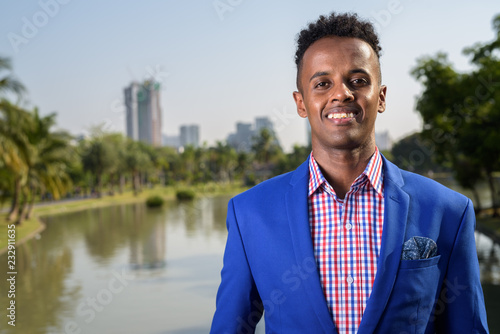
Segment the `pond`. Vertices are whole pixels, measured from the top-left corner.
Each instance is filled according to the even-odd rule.
[[[225,220],[228,195],[182,203],[171,201],[162,209],[147,209],[144,204],[121,205],[53,216],[45,219],[47,227],[42,234],[17,248],[16,313],[16,328],[8,326],[3,311],[0,326],[0,334],[21,333],[135,333],[153,334],[208,333],[215,306],[215,298],[219,281],[226,236]],[[481,272],[492,333],[500,333],[500,324],[492,315],[500,312],[500,247],[483,234],[477,234],[478,253],[481,263]],[[6,277],[0,276],[0,306],[8,304]],[[0,257],[0,263],[6,263],[6,253]],[[261,325],[258,332],[264,333]]]

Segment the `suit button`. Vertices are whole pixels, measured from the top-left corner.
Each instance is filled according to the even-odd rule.
[[[354,278],[353,277],[349,275],[347,278],[347,282],[349,285],[353,283],[354,282]]]

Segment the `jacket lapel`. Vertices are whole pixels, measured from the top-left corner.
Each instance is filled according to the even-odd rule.
[[[391,293],[396,277],[400,261],[408,214],[409,202],[409,195],[401,189],[404,183],[399,168],[383,158],[384,168],[384,195],[385,205],[384,220],[380,256],[377,263],[377,271],[371,295],[367,302],[364,314],[359,328],[358,333],[373,333],[383,313]]]
[[[296,261],[299,266],[312,260],[316,264],[313,249],[312,239],[310,231],[308,213],[308,203],[307,199],[309,175],[309,158],[294,171],[291,179],[289,188],[285,196],[286,207],[291,235]],[[314,271],[310,273],[308,278],[303,280],[304,289],[307,293],[308,299],[311,306],[314,310],[325,333],[338,333],[328,310],[328,307],[322,290],[318,271],[315,266]]]

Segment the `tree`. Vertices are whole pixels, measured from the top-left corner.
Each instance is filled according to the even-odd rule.
[[[225,143],[218,141],[213,149],[212,149],[214,157],[213,156],[214,167],[212,171],[216,177],[215,179],[218,181],[227,182],[233,180],[234,172],[238,164],[238,155],[235,149],[226,142]]]
[[[113,162],[109,169],[109,194],[114,195],[115,188],[118,183],[119,193],[122,193],[124,188],[125,180],[125,175],[127,171],[126,160],[126,141],[124,137],[121,133],[108,133],[103,135],[103,140],[107,142],[111,146],[114,151],[114,157],[117,158]]]
[[[83,168],[91,173],[95,179],[96,183],[96,192],[98,197],[102,196],[103,176],[112,170],[117,159],[117,153],[109,142],[105,140],[103,136],[101,136],[92,138],[92,139],[84,145],[84,149],[81,156]]]
[[[281,148],[274,133],[267,128],[263,128],[253,139],[252,150],[255,155],[255,160],[263,164],[276,163],[279,159],[280,155],[283,153]]]
[[[425,138],[424,139],[420,133],[414,133],[402,139],[394,145],[391,151],[392,161],[399,167],[406,170],[420,174],[426,174],[436,172],[450,172],[450,168],[444,163],[437,163],[434,158],[436,148],[434,143]]]
[[[254,156],[254,161],[253,165],[255,173],[255,177],[257,182],[273,176],[277,166],[283,154],[281,147],[273,131],[266,128],[263,128],[257,135],[253,137],[252,152]]]
[[[293,151],[282,156],[280,160],[276,169],[276,174],[280,174],[285,173],[291,171],[295,169],[307,159],[312,150],[310,146],[301,146],[297,144],[293,146]]]
[[[141,147],[141,143],[128,139],[126,144],[125,163],[127,170],[132,176],[132,181],[134,193],[136,197],[141,190],[141,180],[140,175],[141,171],[147,170],[151,165],[151,161],[148,155],[143,151]]]
[[[25,195],[24,207],[20,216],[18,223],[25,219],[30,217],[34,205],[35,197],[39,194],[50,193],[55,200],[59,199],[68,191],[72,184],[69,172],[69,166],[72,160],[76,160],[75,150],[70,144],[71,137],[66,131],[53,131],[52,129],[55,125],[56,114],[52,113],[46,116],[41,117],[36,107],[31,114],[30,128],[27,135],[31,150],[31,156],[27,164],[28,169],[27,180],[24,191]]]
[[[28,112],[4,99],[0,101],[0,156],[2,161],[1,168],[6,171],[5,175],[11,179],[3,184],[9,185],[9,191],[12,196],[11,206],[7,218],[9,220],[16,220],[20,206],[20,198],[23,185],[26,183],[29,163],[32,153],[32,149],[27,136],[29,126],[30,116]]]
[[[71,183],[67,169],[69,162],[74,156],[69,146],[70,135],[65,132],[51,130],[55,123],[56,113],[41,117],[36,107],[31,113],[2,99],[0,103],[0,110],[2,114],[0,121],[0,145],[2,168],[7,170],[11,178],[12,205],[8,215],[8,220],[15,220],[19,225],[25,218],[29,218],[36,197],[39,193],[50,192],[54,198],[58,199],[68,188]]]
[[[500,91],[498,87],[500,80],[500,14],[492,21],[497,36],[493,42],[484,44],[478,44],[464,50],[465,54],[471,56],[471,62],[474,67],[470,73],[458,73],[447,59],[446,55],[441,53],[434,57],[421,58],[412,72],[413,76],[424,85],[424,91],[417,101],[417,110],[422,117],[424,124],[422,136],[433,144],[436,161],[441,162],[448,161],[456,172],[461,174],[465,164],[477,167],[476,174],[485,176],[489,184],[492,200],[494,215],[499,216],[498,208],[499,204],[494,182],[493,171],[500,169],[500,134],[498,130],[500,123]],[[465,187],[471,187],[471,181],[475,183],[480,180],[476,177],[467,180],[461,175],[456,179]]]
[[[10,73],[12,69],[11,64],[9,59],[5,57],[0,57],[0,72],[10,72],[0,77],[0,96],[6,93],[14,93],[20,97],[26,90],[23,84],[19,81]]]

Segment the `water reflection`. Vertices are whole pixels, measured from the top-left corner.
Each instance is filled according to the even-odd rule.
[[[19,247],[16,254],[18,272],[16,302],[17,310],[16,329],[12,328],[4,321],[0,321],[0,333],[69,333],[73,332],[90,333],[207,333],[215,305],[215,296],[219,281],[226,236],[225,220],[228,197],[217,197],[182,203],[170,202],[162,209],[149,210],[142,204],[122,205],[55,216],[47,219],[47,227],[40,240],[33,240]],[[500,250],[484,235],[476,234],[481,266],[481,272],[492,333],[500,332],[499,325],[491,313],[500,311]],[[0,296],[0,307],[8,303],[7,297],[3,292]],[[0,283],[0,291],[7,291],[6,277]],[[6,255],[1,255],[0,263],[6,263]]]
[[[76,305],[75,301],[80,295],[80,285],[66,282],[73,266],[72,252],[67,242],[59,239],[63,234],[58,237],[51,235],[47,237],[49,242],[59,242],[59,247],[47,251],[37,242],[27,243],[16,249],[16,267],[17,271],[15,300],[16,304],[16,331],[1,331],[7,333],[11,332],[20,333],[47,333],[47,329],[55,328],[58,324],[60,314],[69,315]],[[10,300],[5,292],[9,290],[6,283],[7,279],[6,272],[2,270],[2,278],[0,284],[0,305],[7,307]],[[4,315],[0,324],[0,328],[8,327]],[[7,262],[5,256],[1,256],[2,264]]]
[[[500,245],[494,243],[490,238],[483,234],[476,232],[476,241],[479,263],[480,261],[481,280],[483,284],[487,284],[500,285]]]

